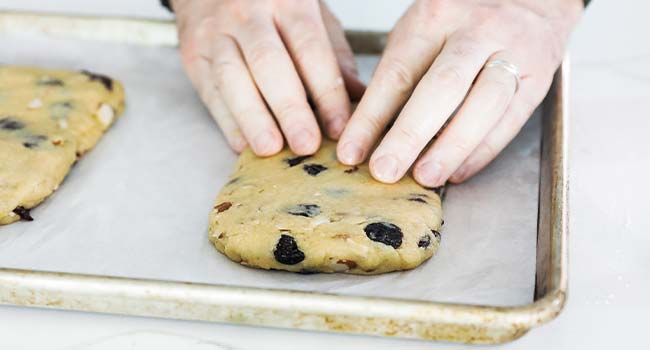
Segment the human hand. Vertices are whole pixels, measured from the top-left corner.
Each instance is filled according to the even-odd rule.
[[[378,139],[399,111],[396,120],[370,157],[370,171],[377,180],[389,183],[397,182],[414,163],[413,175],[420,184],[433,187],[443,185],[446,181],[461,182],[473,175],[489,163],[518,132],[548,91],[554,73],[562,59],[567,39],[583,8],[582,0],[452,0],[417,0],[399,21],[391,33],[383,56],[364,95],[340,138],[337,148],[338,157],[344,164],[355,165],[366,159]],[[518,68],[520,80],[502,66],[483,68],[487,61],[505,60]],[[457,108],[457,112],[436,140],[432,140]]]
[[[231,147],[239,153],[249,143],[256,155],[265,156],[275,154],[283,148],[283,133],[291,149],[298,155],[312,154],[319,148],[321,137],[318,122],[307,100],[307,91],[316,107],[316,114],[326,133],[331,139],[337,139],[350,116],[350,97],[359,98],[365,87],[358,79],[354,58],[340,24],[325,5],[315,0],[261,0],[251,1],[229,0],[174,0],[172,4],[176,15],[183,65],[195,88],[224,133]]]

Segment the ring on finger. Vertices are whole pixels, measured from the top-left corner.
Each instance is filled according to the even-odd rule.
[[[520,84],[521,77],[520,79],[519,69],[513,64],[505,60],[501,59],[492,59],[485,64],[484,68],[500,68],[508,72],[514,77],[515,81],[515,93],[518,89]]]

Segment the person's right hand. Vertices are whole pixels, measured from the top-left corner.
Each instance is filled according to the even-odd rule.
[[[250,1],[228,0],[174,0],[172,5],[176,15],[183,65],[194,86],[224,133],[232,148],[239,153],[248,143],[257,155],[266,156],[279,152],[283,147],[283,133],[293,153],[301,155],[312,154],[319,148],[321,138],[318,121],[327,135],[334,140],[338,138],[351,114],[349,91],[352,98],[359,98],[365,86],[358,80],[354,58],[340,25],[325,5],[316,0],[262,0]],[[307,93],[315,104],[317,119],[307,100]]]

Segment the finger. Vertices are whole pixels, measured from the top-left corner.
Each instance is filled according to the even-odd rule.
[[[226,105],[239,125],[249,144],[257,155],[266,156],[274,154],[280,151],[283,143],[282,136],[277,127],[273,118],[266,107],[247,69],[236,43],[229,35],[218,35],[214,42],[212,58],[211,75]]]
[[[410,95],[417,82],[434,60],[442,42],[442,38],[439,33],[422,33],[410,28],[403,29],[398,25],[390,37],[383,55],[369,84],[365,93],[342,134],[337,147],[337,154],[340,161],[345,164],[352,165],[360,163],[366,158],[370,150],[394,116]]]
[[[319,128],[314,115],[307,102],[306,93],[290,57],[271,19],[252,19],[242,26],[235,35],[251,74],[261,93],[276,117],[291,149],[295,153],[300,155],[313,154],[319,148],[321,138]]]
[[[458,183],[464,181],[477,173],[490,163],[510,142],[520,131],[528,119],[542,100],[550,85],[550,79],[547,83],[540,86],[534,86],[526,80],[522,80],[519,91],[515,95],[509,107],[502,117],[495,126],[455,172],[450,178],[450,181]],[[538,91],[535,95],[534,91]]]
[[[436,141],[419,160],[413,172],[415,179],[424,186],[438,186],[443,184],[480,143],[503,115],[508,107],[517,87],[517,78],[511,73],[500,67],[483,68],[466,99],[448,126]]]
[[[241,130],[228,108],[219,91],[213,85],[212,89],[206,89],[208,93],[204,93],[201,98],[222,131],[232,149],[239,153],[243,151],[248,144]]]
[[[303,1],[298,3],[291,3],[291,7],[283,11],[281,16],[276,17],[276,23],[287,47],[316,107],[326,133],[329,137],[337,139],[350,116],[350,104],[338,63],[321,17],[318,2]]]
[[[329,9],[323,1],[319,2],[324,23],[326,29],[340,68],[345,83],[345,87],[351,100],[358,101],[362,96],[365,90],[366,86],[359,78],[359,74],[354,55],[352,50],[346,38],[344,30],[340,22]]]
[[[240,129],[215,86],[210,73],[210,62],[200,55],[189,59],[185,67],[189,78],[199,95],[204,104],[208,109],[226,138],[230,146],[239,153],[248,145]]]
[[[370,162],[371,175],[380,181],[390,183],[395,182],[403,176],[423,149],[463,100],[473,81],[492,52],[492,47],[484,41],[466,35],[450,38],[431,67],[421,80],[395,122],[371,157]]]

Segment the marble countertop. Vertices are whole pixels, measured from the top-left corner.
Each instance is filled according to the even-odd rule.
[[[514,349],[543,349],[588,348],[592,349],[635,348],[647,342],[647,321],[650,310],[650,217],[646,197],[650,195],[649,175],[650,165],[650,44],[648,40],[650,3],[636,0],[621,6],[612,1],[593,1],[572,40],[570,51],[572,56],[571,82],[570,195],[570,266],[568,303],[556,320],[532,330],[517,341],[498,347]],[[23,308],[3,306],[0,310],[0,343],[3,349],[178,349],[424,349],[477,348],[453,344],[239,326],[207,323]],[[8,8],[19,1],[0,0],[0,8]],[[35,5],[37,1],[26,1],[21,4]],[[335,3],[335,8],[349,6]]]

